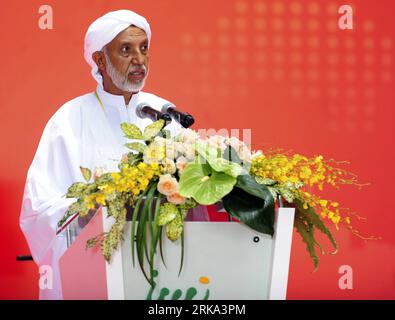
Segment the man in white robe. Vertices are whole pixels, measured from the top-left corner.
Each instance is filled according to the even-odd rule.
[[[158,111],[166,101],[154,95],[141,91],[148,73],[148,56],[151,33],[150,27],[145,18],[131,11],[119,10],[107,14],[94,21],[87,31],[85,39],[85,58],[92,68],[92,75],[98,83],[96,91],[76,98],[66,103],[51,117],[46,126],[27,176],[20,219],[20,224],[29,245],[34,261],[40,266],[51,266],[53,273],[52,288],[40,288],[40,299],[62,299],[62,293],[58,261],[66,249],[66,239],[64,234],[56,235],[57,224],[69,206],[76,199],[66,199],[64,195],[72,183],[83,180],[80,170],[80,166],[89,168],[102,167],[109,171],[116,171],[118,162],[124,153],[128,152],[124,145],[126,141],[120,128],[122,122],[134,123],[142,129],[153,121],[138,118],[135,109],[138,103],[147,102]],[[174,135],[181,127],[173,120],[167,127]]]

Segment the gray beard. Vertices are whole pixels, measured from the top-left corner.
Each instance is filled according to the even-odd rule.
[[[127,92],[134,93],[139,91],[144,87],[145,83],[145,81],[148,75],[147,69],[144,64],[142,67],[145,72],[145,76],[142,80],[137,83],[133,83],[128,80],[128,75],[129,73],[134,71],[133,66],[129,68],[126,77],[121,74],[116,70],[109,57],[105,49],[104,52],[106,59],[107,64],[106,69],[106,71],[108,75],[111,79],[115,86],[122,91]]]

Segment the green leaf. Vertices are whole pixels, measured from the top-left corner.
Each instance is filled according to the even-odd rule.
[[[158,224],[159,226],[163,226],[169,223],[177,217],[178,211],[177,206],[171,203],[165,203],[160,207],[160,211],[158,219]]]
[[[219,150],[206,144],[201,142],[196,142],[196,148],[198,152],[207,162],[213,170],[218,172],[222,172],[235,178],[241,174],[243,170],[240,164],[230,161],[221,157]]]
[[[136,204],[133,210],[132,220],[131,233],[131,243],[132,253],[132,257],[133,267],[135,264],[135,248],[137,245],[136,241],[135,240],[135,236],[137,239],[136,232],[136,224],[138,215],[140,211],[140,207],[142,200],[146,193],[147,193],[148,189],[145,189],[141,195],[139,196],[138,197]]]
[[[154,258],[156,251],[157,245],[160,238],[161,228],[158,222],[161,205],[161,195],[162,194],[158,193],[156,200],[154,212],[154,218],[153,227],[152,238],[150,256],[150,262],[151,260],[150,269],[151,283],[154,283],[153,279],[154,271],[153,266],[154,268]]]
[[[72,216],[78,213],[82,212],[83,214],[88,211],[89,211],[87,207],[85,205],[83,201],[76,201],[70,205],[61,219],[57,224],[58,228],[61,228],[68,219]]]
[[[109,172],[102,174],[101,176],[97,178],[95,182],[97,185],[101,185],[109,183],[113,181],[112,174]]]
[[[87,184],[81,182],[77,182],[75,183],[74,183],[69,187],[67,192],[66,195],[67,198],[79,198],[83,196],[88,186]]]
[[[237,178],[237,184],[230,194],[227,195],[223,200],[224,208],[228,213],[256,231],[271,235],[274,233],[274,200],[271,193],[265,185],[260,185],[249,175],[242,175]]]
[[[213,159],[209,160],[209,163],[213,170],[217,171],[218,172],[222,172],[226,174],[235,178],[241,174],[243,170],[241,166],[239,164],[231,162],[223,158],[215,158],[217,159]]]
[[[148,224],[148,228],[146,227],[143,229],[144,235],[143,235],[145,243],[144,246],[147,259],[148,262],[150,267],[150,281],[149,281],[152,285],[153,281],[153,253],[151,252],[155,251],[154,242],[154,234],[152,220],[152,205],[154,198],[154,194],[157,188],[157,184],[155,183],[149,187],[149,191],[145,200],[148,204],[147,209]],[[150,248],[148,248],[148,238],[150,238],[151,239]],[[147,228],[149,232],[149,236],[147,236]],[[150,253],[149,254],[148,249],[150,249]]]
[[[303,208],[303,203],[299,200],[297,199],[294,201],[296,209],[296,214],[301,216],[306,220],[311,223],[319,230],[326,235],[329,239],[336,252],[338,250],[338,246],[337,243],[329,229],[326,226],[319,216],[311,206],[306,209]]]
[[[141,131],[136,125],[130,123],[124,122],[122,123],[121,124],[121,128],[124,134],[127,138],[132,139],[142,140],[144,139]]]
[[[137,228],[136,241],[137,239],[137,256],[140,268],[143,273],[143,274],[147,281],[151,284],[150,280],[151,280],[148,276],[144,268],[144,254],[146,251],[147,244],[146,233],[147,222],[148,206],[148,201],[145,201],[143,205],[143,209],[142,210]]]
[[[274,200],[275,201],[276,201],[278,193],[277,189],[275,187],[267,186],[267,187],[271,194]]]
[[[242,160],[239,157],[236,151],[233,147],[229,146],[224,150],[223,157],[228,160],[234,163],[242,164]]]
[[[183,266],[184,262],[185,247],[184,238],[185,238],[184,235],[184,231],[183,229],[181,236],[181,249],[180,266],[178,276],[179,277],[182,271]]]
[[[289,203],[293,203],[295,199],[297,194],[295,192],[296,189],[295,188],[292,184],[282,184],[284,185],[280,185],[276,188],[281,196]]]
[[[87,240],[85,249],[90,249],[96,246],[101,245],[102,241],[103,243],[103,238],[105,235],[105,233],[103,233],[99,235],[94,237]]]
[[[79,208],[78,209],[79,215],[80,217],[84,217],[89,214],[90,210],[85,204],[82,200],[79,204]]]
[[[145,127],[143,136],[145,141],[150,140],[157,135],[158,135],[164,126],[165,125],[165,121],[162,119],[160,119]]]
[[[303,241],[306,245],[306,249],[308,252],[310,256],[313,261],[315,267],[315,271],[318,268],[319,264],[319,259],[316,253],[315,248],[315,241],[312,224],[307,223],[303,218],[297,217],[296,216],[294,224],[297,232],[301,235]]]
[[[97,182],[95,182],[93,183],[87,184],[87,187],[84,192],[84,196],[89,195],[98,191],[98,186]]]
[[[127,162],[123,162],[124,161],[119,162],[118,167],[121,172],[122,170],[126,163],[130,166],[133,166],[137,164],[142,161],[142,154],[138,153],[138,154],[131,152],[127,154]]]
[[[137,142],[133,142],[131,143],[126,143],[125,146],[130,149],[133,150],[134,150],[140,153],[144,153],[144,151],[146,147],[146,145],[142,143]]]
[[[159,241],[160,253],[162,261],[165,267],[166,267],[166,264],[164,259],[163,248],[163,227],[160,227],[159,230]]]
[[[90,180],[92,176],[92,173],[90,169],[82,167],[81,165],[80,168],[80,169],[83,176],[86,182],[89,183]]]
[[[259,177],[255,177],[256,182],[260,184],[263,184],[267,186],[272,186],[278,182],[272,179]]]
[[[118,219],[114,223],[111,227],[109,231],[105,236],[101,244],[101,251],[106,261],[109,262],[111,261],[111,258],[115,250],[117,249],[120,242],[123,241],[123,234],[124,226],[126,222],[126,208],[124,208],[123,211],[123,217]]]
[[[185,219],[190,209],[197,207],[199,204],[192,198],[187,198],[184,204],[178,205],[177,206],[178,209],[181,214],[183,220],[184,219]]]
[[[114,199],[110,201],[107,201],[107,206],[108,210],[107,211],[107,215],[110,216],[115,217],[113,218],[118,219],[119,216],[123,214],[124,207],[123,203],[124,205],[123,201],[119,201],[119,194],[118,197],[114,197]]]
[[[142,158],[140,154],[128,153],[128,163],[130,166],[134,166],[135,165],[142,160]]]
[[[176,218],[166,225],[166,233],[169,240],[173,241],[173,242],[179,239],[183,232],[183,221],[180,215],[181,214],[177,214]]]
[[[154,199],[154,194],[156,190],[157,186],[156,182],[155,184],[151,184],[149,192],[147,195],[146,201],[148,201],[148,223],[150,234],[151,239],[153,235],[153,229],[152,216],[153,212],[152,210],[152,206]],[[150,261],[149,258],[148,260]]]
[[[220,200],[226,195],[231,192],[236,183],[237,179],[224,173],[213,171],[208,164],[189,164],[180,177],[180,194],[185,197],[193,197],[199,204],[208,205],[214,204]]]

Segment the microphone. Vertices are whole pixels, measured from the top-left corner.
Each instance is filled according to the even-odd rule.
[[[166,125],[172,121],[171,117],[167,114],[157,110],[151,107],[148,103],[142,102],[137,105],[136,109],[136,113],[139,118],[148,118],[152,120],[154,122],[158,120],[162,119],[165,121]]]
[[[162,112],[165,113],[169,114],[179,123],[185,128],[187,128],[194,124],[195,121],[192,115],[177,110],[175,105],[171,103],[167,103],[162,106]]]

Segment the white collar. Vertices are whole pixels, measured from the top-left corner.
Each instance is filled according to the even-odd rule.
[[[111,106],[119,108],[123,108],[126,106],[131,106],[136,105],[137,100],[139,95],[139,92],[133,94],[131,99],[130,100],[128,105],[125,104],[124,96],[122,95],[116,95],[106,92],[102,87],[98,85],[96,91],[102,102],[104,106],[104,107],[109,106]]]

